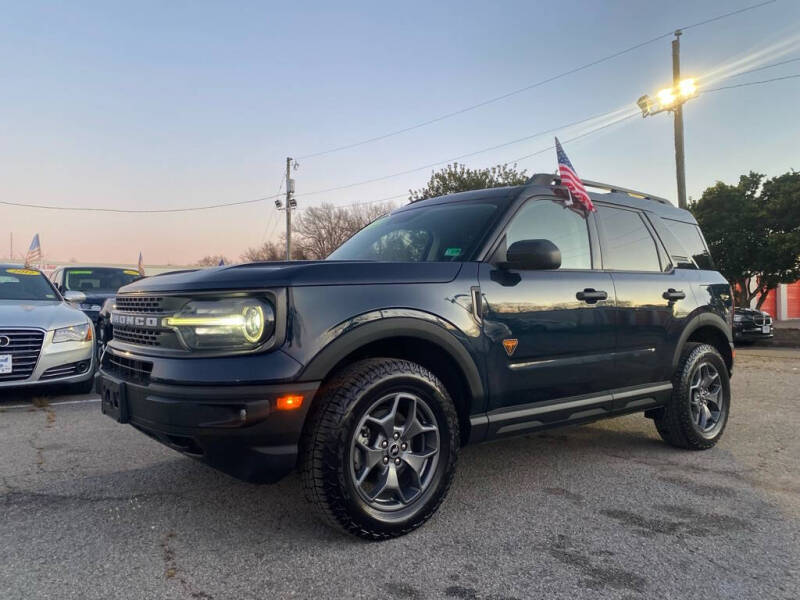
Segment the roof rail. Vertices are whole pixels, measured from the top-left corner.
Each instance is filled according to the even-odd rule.
[[[606,190],[611,193],[622,193],[633,196],[652,200],[667,205],[673,205],[670,201],[664,198],[640,191],[609,184],[583,179],[582,182],[585,186]],[[560,178],[556,175],[544,173],[538,173],[529,178],[526,184],[547,185],[560,185]]]

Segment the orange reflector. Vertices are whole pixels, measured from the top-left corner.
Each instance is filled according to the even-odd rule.
[[[85,341],[92,341],[93,339],[93,328],[90,326],[88,330],[87,335]]]
[[[276,401],[276,408],[279,410],[292,410],[301,407],[303,400],[303,395],[285,395],[287,396],[278,397]]]

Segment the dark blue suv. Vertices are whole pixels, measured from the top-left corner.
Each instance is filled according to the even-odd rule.
[[[103,412],[177,450],[242,479],[269,482],[299,468],[307,496],[326,520],[357,535],[378,540],[408,532],[428,519],[443,501],[453,477],[460,446],[638,411],[652,419],[665,442],[686,449],[710,449],[722,435],[730,408],[732,294],[729,283],[715,270],[702,235],[691,214],[648,194],[591,182],[596,212],[586,213],[569,204],[569,194],[552,175],[536,175],[527,185],[462,193],[411,203],[366,226],[324,261],[250,264],[168,274],[138,281],[120,289],[112,319],[115,337],[105,351],[99,376]]]

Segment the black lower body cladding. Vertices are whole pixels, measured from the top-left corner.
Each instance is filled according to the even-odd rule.
[[[292,471],[297,464],[298,444],[307,412],[317,388],[318,383],[263,385],[189,386],[134,382],[119,379],[101,369],[97,384],[103,413],[123,423],[128,423],[158,441],[186,455],[200,460],[236,478],[256,483],[275,482]],[[277,399],[289,395],[303,397],[298,408],[283,410],[277,409]]]

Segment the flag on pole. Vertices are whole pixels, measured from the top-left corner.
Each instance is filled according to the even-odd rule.
[[[25,267],[31,267],[36,262],[41,262],[42,258],[41,247],[40,242],[39,235],[40,234],[36,233],[33,238],[27,253],[25,257]]]
[[[562,183],[585,210],[591,212],[596,210],[585,188],[564,151],[557,137],[556,136],[555,141],[557,155],[559,175]]]
[[[138,261],[138,269],[139,275],[143,277],[145,276],[145,272],[143,263],[143,259],[141,251],[140,250]]]
[[[225,266],[224,258],[220,258],[220,260],[218,264],[218,266]]]

